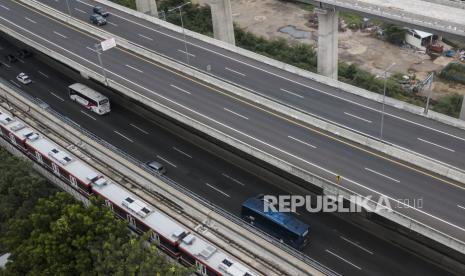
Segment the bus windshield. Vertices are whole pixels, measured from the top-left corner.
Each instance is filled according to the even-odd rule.
[[[99,105],[103,105],[109,102],[108,99],[103,99],[105,100],[101,100],[99,103]]]

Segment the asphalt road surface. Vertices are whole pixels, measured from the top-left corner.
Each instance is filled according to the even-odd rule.
[[[48,104],[54,109],[83,127],[143,162],[158,160],[167,166],[167,176],[202,197],[236,215],[240,215],[240,206],[246,199],[261,193],[268,194],[287,194],[288,192],[237,166],[179,137],[173,133],[121,106],[112,103],[112,112],[104,116],[100,116],[85,109],[70,100],[67,94],[67,86],[76,82],[86,83],[111,98],[116,96],[107,89],[82,79],[78,74],[66,75],[59,68],[52,68],[54,63],[45,64],[34,57],[20,60],[14,64],[4,62],[3,57],[8,54],[15,54],[19,49],[1,38],[0,43],[0,58],[2,62],[0,69],[0,77],[32,96]],[[341,275],[449,275],[444,270],[355,226],[329,213],[309,213],[303,212],[297,217],[311,226],[310,243],[303,252]],[[21,71],[29,75],[33,82],[27,86],[19,83],[15,78]]]
[[[377,103],[290,73],[211,45],[192,38],[188,38],[188,48],[189,64],[205,71],[208,65],[213,75],[255,92],[353,130],[366,134],[376,139],[380,139],[381,117],[381,105]],[[386,113],[383,130],[383,139],[388,142],[451,165],[465,171],[465,131],[394,108],[386,106]],[[170,57],[182,62],[187,62],[183,35],[125,13],[105,6],[111,14],[108,20],[109,24],[102,28],[139,45]],[[71,15],[88,23],[93,7],[99,3],[91,0],[70,1]],[[38,0],[67,14],[68,10],[64,0]]]
[[[396,210],[461,241],[465,241],[465,208],[465,188],[463,183],[457,183],[429,173],[341,139],[299,123],[282,115],[267,111],[252,103],[247,103],[223,90],[205,85],[160,65],[118,48],[114,48],[104,53],[103,57],[109,78],[129,88],[150,100],[166,106],[267,153],[304,171],[315,173],[327,179],[335,179],[336,175],[342,175],[341,186],[361,195],[386,195],[394,201],[423,199],[422,209],[401,207]],[[71,28],[44,15],[31,10],[17,2],[6,0],[0,7],[0,23],[33,40],[95,71],[100,72],[95,51],[92,46],[100,40],[87,33]]]

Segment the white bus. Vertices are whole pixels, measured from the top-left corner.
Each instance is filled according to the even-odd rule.
[[[108,98],[100,93],[94,90],[87,86],[80,83],[75,83],[68,87],[69,91],[69,95],[70,99],[84,106],[97,114],[102,115],[110,112],[110,103]]]

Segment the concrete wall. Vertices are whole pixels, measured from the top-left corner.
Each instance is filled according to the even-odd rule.
[[[138,11],[145,14],[156,17],[158,18],[158,14],[157,5],[155,0],[136,0],[136,6]]]

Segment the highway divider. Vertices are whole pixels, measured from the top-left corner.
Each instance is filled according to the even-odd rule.
[[[206,73],[172,59],[168,57],[136,44],[106,31],[89,23],[78,20],[39,2],[34,0],[20,0],[34,8],[82,30],[87,31],[96,36],[102,39],[115,38],[118,46],[131,51],[142,56],[171,68],[216,87],[220,88],[250,101],[264,106],[272,110],[289,116],[297,120],[327,131],[336,135],[383,153],[387,155],[411,164],[462,183],[465,183],[465,171],[450,165],[415,152],[408,149],[387,143],[366,135],[357,131],[334,123],[326,120],[313,114],[306,113],[272,99],[253,93],[225,80],[221,80]],[[170,23],[162,21],[165,25]],[[126,9],[134,13],[134,10]]]
[[[397,158],[403,158],[427,169],[435,169],[439,172],[464,181],[465,177],[463,173],[454,171],[448,168],[442,171],[438,169],[444,166],[410,153],[397,149],[348,130],[302,113],[278,103],[249,92],[198,71],[113,35],[87,23],[74,19],[47,6],[32,0],[21,0],[21,2],[29,4],[33,7],[71,25],[89,32],[103,39],[115,37],[118,45],[146,57],[210,84],[224,89],[251,101],[292,117],[298,120],[328,131],[348,139],[376,149],[378,147],[387,154],[393,155]],[[108,86],[130,97],[180,122],[191,126],[195,129],[202,132],[258,159],[292,174],[323,189],[327,193],[333,195],[340,195],[349,200],[354,195],[362,196],[328,179],[321,177],[278,158],[270,154],[228,135],[188,116],[152,100],[110,79]],[[464,241],[459,240],[398,212],[382,212],[376,213],[384,217],[465,255],[465,245]],[[51,57],[79,71],[83,74],[104,83],[103,76],[75,62],[12,30],[5,26],[0,26],[3,31]],[[376,210],[377,202],[369,201],[363,208],[370,210]]]

